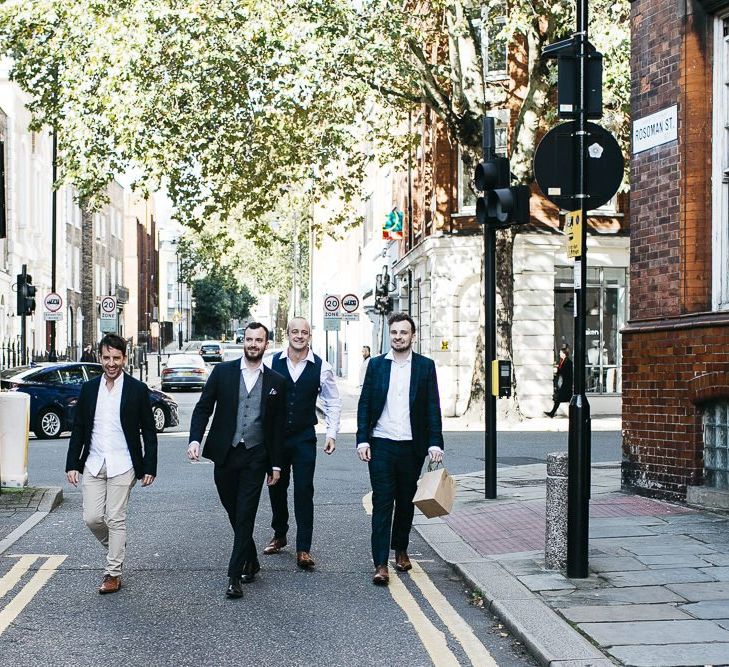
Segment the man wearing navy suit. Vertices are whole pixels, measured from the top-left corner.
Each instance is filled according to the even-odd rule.
[[[117,593],[121,586],[121,574],[126,548],[126,513],[131,490],[138,478],[144,488],[155,480],[157,464],[157,437],[147,385],[123,372],[126,361],[126,340],[114,334],[106,334],[99,343],[99,355],[104,374],[83,384],[76,409],[65,469],[69,483],[77,486],[82,474],[83,519],[89,529],[107,550],[107,563],[99,594]]]
[[[263,364],[263,356],[268,344],[268,329],[262,324],[253,321],[244,330],[244,357],[215,366],[193,411],[187,455],[190,460],[199,461],[200,445],[211,414],[215,413],[201,454],[214,462],[214,482],[234,532],[234,543],[228,567],[229,584],[225,594],[232,599],[242,597],[242,583],[251,583],[260,567],[253,538],[255,520],[265,476],[269,486],[277,483],[280,477],[285,419],[285,381],[283,377]]]
[[[384,586],[389,583],[388,561],[391,547],[395,552],[396,568],[404,572],[412,568],[407,552],[414,511],[413,501],[421,469],[426,455],[434,462],[442,461],[444,448],[439,395],[434,361],[412,351],[416,330],[414,320],[405,313],[395,313],[388,320],[392,349],[386,354],[371,359],[366,372],[358,407],[357,424],[357,452],[360,459],[368,463],[372,489],[372,555],[375,568],[373,583]]]

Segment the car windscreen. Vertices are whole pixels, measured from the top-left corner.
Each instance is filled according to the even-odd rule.
[[[181,355],[171,355],[167,362],[167,368],[174,368],[187,367],[204,368],[205,366],[204,362],[199,356]]]

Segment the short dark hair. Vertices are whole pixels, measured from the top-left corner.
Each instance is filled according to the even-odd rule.
[[[269,337],[269,331],[267,327],[263,324],[259,322],[254,321],[247,324],[244,331],[244,336],[246,331],[249,329],[257,330],[262,328],[265,332],[265,337],[267,341]]]
[[[388,327],[391,327],[394,323],[406,321],[410,323],[411,329],[413,334],[416,333],[416,326],[414,321],[412,317],[408,314],[401,312],[393,313],[388,319]]]
[[[123,355],[126,356],[127,346],[126,340],[117,334],[106,333],[100,341],[98,347],[99,356],[102,354],[102,347],[106,347],[110,349],[115,349],[122,352]]]
[[[560,348],[560,352],[565,352],[563,353],[567,356],[569,356],[570,352],[570,346],[567,344],[562,344]]]
[[[370,346],[366,345],[363,345],[363,349],[366,349],[369,354],[371,351],[371,350]]]

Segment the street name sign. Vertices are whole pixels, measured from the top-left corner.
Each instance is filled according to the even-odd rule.
[[[654,147],[668,143],[677,139],[677,128],[678,124],[677,113],[677,104],[640,119],[634,120],[632,133],[633,139],[632,153],[636,154]]]

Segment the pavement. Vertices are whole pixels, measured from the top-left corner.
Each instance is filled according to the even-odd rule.
[[[23,487],[21,488],[1,488],[0,493],[0,555],[4,552],[62,502],[63,498],[62,489],[58,487]]]

